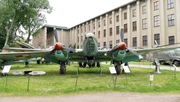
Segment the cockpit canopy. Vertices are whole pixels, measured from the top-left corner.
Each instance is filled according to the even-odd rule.
[[[94,34],[92,33],[87,33],[86,36],[86,38],[93,37],[94,37]]]

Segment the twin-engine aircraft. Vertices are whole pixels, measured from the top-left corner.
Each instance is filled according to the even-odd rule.
[[[121,38],[121,42],[116,45],[113,49],[109,50],[98,50],[98,43],[93,33],[87,33],[84,40],[82,49],[80,50],[76,50],[72,48],[63,47],[65,46],[61,43],[58,43],[58,39],[56,30],[54,30],[54,35],[57,43],[55,44],[54,49],[45,55],[45,60],[49,62],[59,63],[60,65],[60,72],[61,74],[65,74],[66,70],[66,63],[67,65],[68,61],[72,61],[79,62],[79,67],[84,66],[86,66],[87,63],[90,67],[95,65],[96,63],[98,68],[99,66],[100,68],[100,62],[111,61],[115,68],[117,72],[117,74],[120,74],[120,68],[121,64],[127,62],[136,60],[140,60],[142,57],[136,52],[126,47],[126,43],[124,41],[124,32],[122,28],[121,30],[121,35],[120,33]]]
[[[54,28],[54,35],[56,42],[55,46],[54,44],[54,49],[50,50],[37,50],[35,49],[31,50],[27,49],[22,49],[20,50],[25,52],[7,53],[0,53],[0,66],[4,65],[11,64],[16,60],[32,58],[40,57],[44,57],[45,61],[52,62],[56,63],[60,65],[60,72],[61,74],[65,74],[66,72],[66,65],[70,62],[77,62],[79,63],[79,67],[86,66],[87,63],[90,67],[97,65],[95,66],[100,67],[100,62],[104,62],[111,61],[112,65],[113,63],[117,73],[118,74],[120,74],[121,70],[120,67],[122,63],[131,62],[129,61],[134,61],[142,59],[142,56],[138,54],[146,54],[150,52],[155,52],[173,49],[176,49],[174,48],[159,48],[143,49],[137,50],[135,51],[127,47],[125,42],[124,41],[124,30],[122,29],[120,29],[120,34],[121,42],[117,44],[116,45],[113,49],[109,50],[98,50],[98,43],[93,33],[90,33],[86,34],[83,44],[83,48],[81,49],[75,49],[68,47],[64,47],[66,46],[62,43],[59,43],[57,35],[57,32]],[[7,47],[6,50],[8,50]]]

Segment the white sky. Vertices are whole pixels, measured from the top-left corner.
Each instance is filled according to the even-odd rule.
[[[50,4],[53,8],[53,10],[51,14],[47,14],[46,16],[47,20],[47,24],[60,26],[71,27],[72,27],[90,19],[106,12],[123,5],[132,1],[134,0],[49,0]]]

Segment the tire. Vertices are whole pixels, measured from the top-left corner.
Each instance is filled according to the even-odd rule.
[[[162,65],[165,65],[165,61],[160,61],[161,66]]]
[[[40,64],[40,60],[37,60],[37,64]]]
[[[78,63],[80,68],[82,67],[82,62],[80,62]]]
[[[116,72],[119,76],[120,72],[120,65],[116,65],[118,66],[115,66]]]
[[[66,66],[64,65],[60,65],[60,74],[65,74],[66,70]]]
[[[179,62],[175,60],[173,63],[175,66],[179,66]]]
[[[97,62],[97,66],[99,69],[100,65],[100,62]]]
[[[25,62],[26,67],[29,63],[30,62]]]

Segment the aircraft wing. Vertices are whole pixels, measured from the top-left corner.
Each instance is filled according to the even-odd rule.
[[[108,55],[107,54],[108,50],[99,50],[96,56],[95,55],[95,60],[93,61],[98,62],[102,62],[111,61],[112,59],[112,57]],[[69,59],[70,61],[79,62],[86,62],[86,60],[85,60],[83,55],[83,51],[80,51],[70,54],[70,58]],[[130,52],[127,52],[125,58],[121,61],[123,62],[127,62],[136,60],[140,60],[141,59],[140,55],[139,57],[135,55]]]
[[[170,47],[172,48],[168,47],[170,48],[166,47],[168,48],[154,48],[140,49],[135,49],[136,52],[141,55],[145,55],[151,53],[155,53],[165,51],[177,49],[177,47]]]
[[[8,47],[3,47],[3,51],[14,52],[24,52],[37,51],[43,51],[40,49],[32,49],[26,48],[22,48]]]
[[[14,64],[15,62],[16,61],[24,59],[25,60],[32,58],[42,57],[46,55],[44,54],[46,54],[50,51],[46,51],[40,50],[42,51],[30,52],[14,52],[0,53],[0,66]]]

